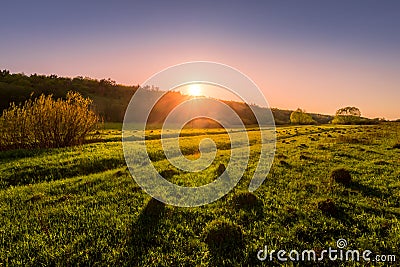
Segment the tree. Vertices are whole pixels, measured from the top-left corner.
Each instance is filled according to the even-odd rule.
[[[343,107],[345,108],[341,108],[336,111],[336,115],[334,119],[332,121],[333,124],[360,124],[362,120],[361,119],[361,112],[359,108],[353,107]]]
[[[355,107],[343,107],[345,108],[340,108],[340,109],[336,111],[336,115],[347,116],[354,116],[361,117],[361,113],[359,108]]]
[[[292,112],[290,116],[290,120],[292,124],[298,124],[302,125],[311,124],[315,124],[316,122],[311,116],[311,115],[306,113],[305,110],[298,108],[297,110]]]
[[[361,114],[360,110],[356,107],[344,107],[336,111],[336,115],[332,121],[333,124],[343,124],[352,125],[363,124],[368,123],[366,119],[361,118]]]
[[[5,69],[6,70],[0,70],[0,77],[5,77],[9,75],[11,73],[9,71]]]

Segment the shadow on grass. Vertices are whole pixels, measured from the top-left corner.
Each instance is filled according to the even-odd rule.
[[[353,226],[357,223],[356,222],[352,216],[351,217],[350,212],[352,211],[348,210],[340,204],[336,205],[336,212],[330,215],[327,215],[339,221],[345,225],[349,227]],[[340,234],[340,232],[336,232],[334,229],[332,234]]]
[[[55,154],[59,153],[59,151],[55,149],[15,149],[11,150],[6,150],[0,151],[0,160],[5,159],[7,160],[18,159],[33,157],[44,155],[48,155]]]
[[[88,139],[83,142],[83,144],[87,144],[102,143],[117,142],[121,142],[122,140],[122,136],[120,137],[116,137],[100,138],[96,138]],[[135,139],[131,138],[127,141],[137,141],[138,139],[139,138]]]
[[[363,211],[367,213],[374,214],[375,216],[382,217],[390,216],[393,218],[399,218],[400,216],[400,212],[392,210],[385,210],[384,208],[376,207],[378,208],[362,207]]]
[[[11,168],[6,177],[0,177],[2,183],[0,186],[1,189],[11,186],[19,186],[29,184],[33,184],[48,181],[53,181],[77,176],[103,172],[109,170],[126,165],[123,158],[108,158],[102,159],[81,161],[73,165],[71,164],[63,166],[54,164],[50,166],[46,165],[33,167],[29,166],[26,166]]]
[[[384,193],[378,189],[368,186],[367,186],[355,181],[352,181],[347,187],[355,191],[357,191],[364,195],[365,196],[371,196],[379,198],[383,198],[388,197],[390,196],[386,193]]]
[[[128,243],[130,254],[129,259],[131,267],[139,264],[143,259],[143,257],[146,257],[151,248],[161,246],[158,243],[159,238],[157,238],[158,230],[161,221],[164,216],[165,212],[165,204],[153,198],[146,204],[139,217],[136,222],[133,223],[131,230],[130,242]]]

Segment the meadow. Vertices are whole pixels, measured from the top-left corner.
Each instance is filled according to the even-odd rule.
[[[227,195],[213,203],[201,207],[183,208],[165,205],[153,199],[137,185],[126,167],[122,149],[120,124],[107,124],[94,139],[83,145],[65,148],[5,151],[0,153],[0,266],[7,266],[224,266],[255,266],[263,264],[272,267],[281,263],[275,259],[261,263],[257,258],[257,252],[266,245],[271,249],[297,250],[312,249],[319,252],[330,247],[336,247],[336,240],[343,238],[348,241],[348,249],[371,250],[374,254],[395,255],[400,262],[400,123],[384,123],[379,125],[361,126],[344,126],[326,125],[277,127],[277,146],[273,166],[262,186],[252,194],[246,191],[256,164],[260,140],[257,131],[248,131],[252,154],[247,170],[237,186]],[[192,186],[208,183],[218,176],[218,166],[229,161],[229,142],[225,131],[212,129],[184,129],[181,135],[181,149],[187,158],[196,158],[198,154],[198,143],[204,136],[216,141],[218,149],[216,161],[207,169],[195,176],[176,170],[168,164],[160,145],[160,133],[157,129],[148,132],[148,149],[156,169],[174,183]],[[353,179],[348,183],[338,183],[331,178],[331,172],[339,168],[346,168]],[[362,266],[367,263],[337,261],[318,263],[332,266]],[[221,248],[214,245],[219,240],[228,240],[228,246]],[[312,262],[300,265],[316,265]],[[220,227],[226,230],[217,232]]]

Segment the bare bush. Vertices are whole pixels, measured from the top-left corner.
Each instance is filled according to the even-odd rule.
[[[27,100],[24,104],[16,105],[14,103],[6,110],[4,110],[0,120],[0,150],[26,148],[46,148],[63,147],[82,144],[91,131],[95,129],[99,121],[99,117],[91,109],[92,100],[82,97],[79,93],[73,92],[68,92],[65,100],[60,99],[54,100],[51,95],[48,96],[42,95],[36,99]]]

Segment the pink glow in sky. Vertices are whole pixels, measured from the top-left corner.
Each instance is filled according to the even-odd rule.
[[[140,84],[155,73],[172,65],[190,61],[213,61],[229,65],[241,71],[253,80],[263,92],[272,107],[287,109],[301,108],[314,113],[334,114],[337,109],[346,106],[358,106],[365,117],[384,117],[388,119],[400,119],[400,32],[400,20],[395,11],[398,6],[395,0],[386,2],[386,6],[372,1],[362,1],[363,5],[351,4],[322,5],[318,2],[310,1],[303,5],[274,3],[251,5],[227,2],[216,5],[212,2],[200,4],[172,2],[168,6],[160,7],[161,3],[136,5],[127,2],[119,5],[100,3],[77,9],[73,3],[65,4],[43,3],[43,9],[37,2],[31,11],[28,4],[21,6],[11,3],[4,7],[4,15],[0,20],[5,26],[0,31],[2,38],[0,45],[0,69],[8,69],[12,72],[47,74],[72,77],[85,76],[99,79],[109,78],[126,85]]]

